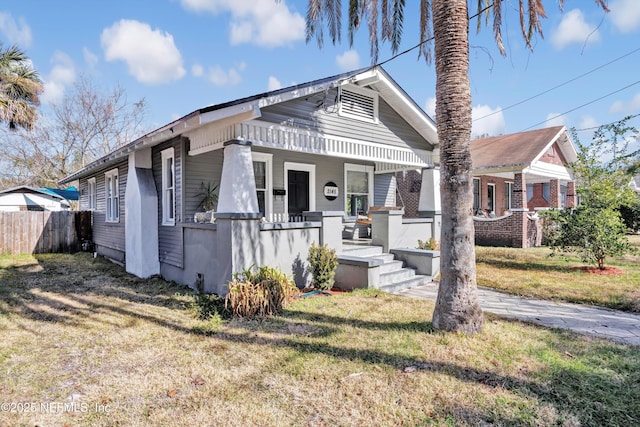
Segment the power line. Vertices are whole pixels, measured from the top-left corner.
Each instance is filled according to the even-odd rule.
[[[574,131],[579,132],[593,130],[599,129],[601,127],[611,125],[620,122],[620,120],[615,121],[597,126],[590,127],[588,128],[577,129]],[[623,120],[625,119],[629,120],[634,118],[640,116],[640,112],[639,114],[637,114],[625,117]]]
[[[523,100],[510,105],[506,107],[493,112],[479,118],[473,119],[473,122],[486,118],[522,104],[543,95],[577,80],[603,68],[609,65],[635,53],[640,51],[640,47],[630,52],[612,60],[606,63],[580,75],[570,79],[553,87]]]
[[[562,116],[594,103],[612,95],[620,92],[640,83],[640,80],[637,81],[619,89],[612,92],[606,94],[598,98],[566,111],[555,116],[542,121],[522,130],[525,131],[533,128],[543,124],[554,119],[558,118]]]
[[[424,44],[433,40],[434,40],[434,36],[432,36],[422,41],[410,48],[402,52],[396,54],[384,61],[377,63],[373,65],[369,68],[370,70],[376,67],[376,66],[380,66],[385,64],[393,60],[418,48]],[[493,2],[467,19],[470,21],[481,15],[493,6]]]

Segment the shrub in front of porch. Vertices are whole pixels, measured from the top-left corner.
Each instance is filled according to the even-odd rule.
[[[311,287],[318,289],[329,290],[334,287],[335,280],[335,276],[338,263],[338,258],[335,249],[329,249],[327,245],[316,245],[314,241],[309,249],[308,259],[309,265],[309,270],[312,276],[312,280]]]
[[[280,314],[285,306],[298,291],[294,281],[279,269],[266,266],[255,269],[251,267],[240,274],[236,274],[233,281],[228,284],[228,293],[225,299],[225,308],[229,308],[234,317],[263,317]]]

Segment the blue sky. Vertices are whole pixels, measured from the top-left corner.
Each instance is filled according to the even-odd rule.
[[[131,103],[145,97],[148,105],[148,128],[155,128],[202,107],[321,78],[370,65],[367,28],[360,28],[353,49],[349,47],[344,25],[341,44],[333,46],[326,35],[325,48],[319,49],[315,41],[305,43],[304,22],[308,0],[177,0],[45,1],[25,0],[0,3],[0,40],[4,45],[15,44],[24,49],[45,82],[43,107],[59,101],[82,75],[106,91],[120,84]],[[561,124],[579,129],[587,129],[640,112],[640,0],[608,0],[611,13],[605,14],[592,0],[566,0],[563,12],[553,0],[545,0],[548,18],[543,21],[544,39],[536,37],[533,53],[527,49],[521,37],[515,0],[506,1],[503,34],[508,56],[503,58],[496,47],[490,28],[484,27],[477,35],[475,20],[471,25],[471,83],[474,113],[474,134],[496,135]],[[418,59],[414,50],[385,64],[385,69],[423,109],[433,116],[435,91],[435,68]],[[410,0],[407,4],[405,28],[401,51],[412,47],[418,42],[417,1]],[[379,60],[384,61],[392,56],[388,46],[382,46]],[[587,143],[593,130],[578,133],[582,141]],[[631,122],[640,128],[640,117]]]

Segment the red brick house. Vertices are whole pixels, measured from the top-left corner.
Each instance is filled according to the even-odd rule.
[[[520,247],[539,246],[542,240],[542,223],[535,212],[542,209],[571,207],[576,205],[577,201],[572,172],[567,165],[577,160],[577,152],[564,125],[536,130],[480,139],[471,141],[471,150],[474,172],[474,219],[476,243],[482,245]],[[418,202],[420,193],[421,171],[416,170],[396,173],[398,195],[397,201],[405,208],[405,216],[420,216]]]
[[[541,244],[541,223],[535,212],[542,209],[572,207],[577,203],[573,174],[567,164],[577,161],[577,152],[564,125],[542,129],[475,140],[471,141],[471,151],[474,170],[474,222],[476,230],[476,244],[521,247],[537,246]]]

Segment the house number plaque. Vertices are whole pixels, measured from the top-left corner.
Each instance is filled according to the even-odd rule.
[[[335,200],[338,196],[339,194],[339,190],[337,185],[333,182],[327,182],[324,187],[324,195],[326,199],[331,201]]]

